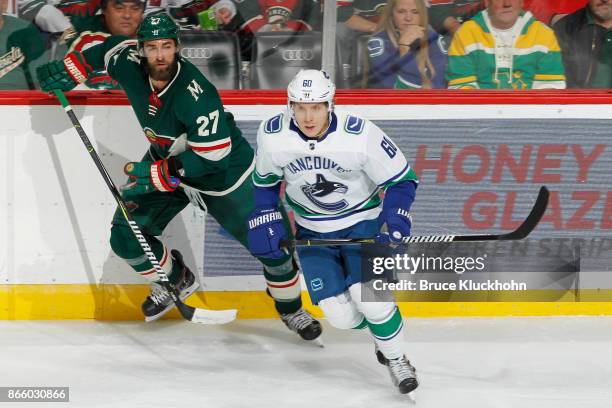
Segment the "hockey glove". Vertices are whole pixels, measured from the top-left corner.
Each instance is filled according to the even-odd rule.
[[[78,84],[84,82],[93,70],[91,66],[86,62],[81,52],[75,51],[66,55],[63,61],[52,61],[37,68],[37,76],[42,90],[48,92],[58,89],[64,91],[68,91],[72,89]]]
[[[164,192],[173,192],[180,184],[180,180],[177,176],[177,172],[176,159],[172,158],[152,162],[148,161],[136,162],[130,162],[125,165],[124,171],[130,178],[130,182],[122,187],[123,198],[127,200],[135,196],[149,193],[157,191]]]
[[[408,210],[400,207],[389,208],[389,209],[380,215],[379,220],[380,225],[386,224],[387,232],[380,232],[376,237],[376,241],[380,243],[399,242],[405,237],[410,236],[411,232],[412,219]]]
[[[248,231],[247,235],[249,251],[256,257],[277,259],[286,256],[286,252],[280,249],[280,241],[286,238],[287,233],[284,226],[281,212],[276,208],[257,208],[249,215],[247,227]]]

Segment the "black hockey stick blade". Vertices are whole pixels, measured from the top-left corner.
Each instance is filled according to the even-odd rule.
[[[67,99],[61,90],[54,90],[54,93],[60,102],[65,111],[99,171],[116,201],[125,219],[148,259],[149,259],[160,277],[161,283],[166,290],[177,307],[183,318],[194,323],[205,324],[224,324],[235,320],[237,311],[235,309],[223,310],[212,310],[200,308],[195,308],[187,305],[181,301],[170,284],[167,276],[149,246],[145,238],[137,224],[132,218],[122,197],[111,178],[75,114]]]
[[[546,186],[542,186],[539,191],[537,198],[529,214],[520,226],[515,230],[509,233],[497,235],[477,235],[457,236],[455,241],[503,240],[518,240],[526,238],[535,228],[543,216],[548,206],[550,193]],[[474,237],[484,237],[481,239],[474,239]],[[468,237],[472,239],[464,239]],[[485,237],[492,237],[490,238],[483,238]]]
[[[535,228],[544,214],[548,205],[550,192],[546,187],[542,186],[539,191],[537,198],[529,214],[520,226],[515,230],[509,233],[503,234],[462,235],[443,235],[413,236],[405,237],[402,243],[406,244],[411,243],[457,242],[481,241],[504,240],[518,240],[523,239],[529,235]],[[298,246],[329,246],[348,245],[370,243],[376,243],[375,238],[351,238],[347,239],[313,239],[281,240],[281,246],[287,248],[292,248]]]

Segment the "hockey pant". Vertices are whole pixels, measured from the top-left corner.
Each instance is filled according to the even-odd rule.
[[[402,346],[403,334],[403,323],[401,315],[395,302],[361,302],[361,283],[357,283],[350,286],[347,291],[338,295],[321,300],[319,305],[331,325],[340,329],[361,329],[368,328],[379,349],[387,359],[394,359],[403,356]]]

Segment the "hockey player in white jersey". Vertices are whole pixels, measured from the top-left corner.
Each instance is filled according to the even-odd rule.
[[[334,107],[335,86],[323,71],[303,70],[288,85],[288,110],[261,123],[258,131],[256,169],[254,175],[256,209],[249,218],[249,246],[254,247],[265,246],[267,251],[281,253],[280,240],[285,238],[278,206],[281,181],[286,180],[285,198],[295,213],[297,239],[316,239],[376,237],[379,242],[397,241],[411,233],[410,207],[415,197],[417,177],[400,150],[383,131],[370,121]],[[415,370],[402,351],[402,318],[395,302],[361,302],[360,248],[356,246],[315,246],[298,248],[299,257],[312,302],[319,305],[331,325],[341,329],[362,329],[367,327],[375,340],[377,360],[388,367],[392,380],[401,393],[411,393],[418,385]],[[384,202],[378,197],[381,190],[385,191]],[[386,232],[380,232],[382,225],[386,225]]]

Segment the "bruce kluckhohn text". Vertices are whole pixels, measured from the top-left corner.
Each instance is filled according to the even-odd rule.
[[[387,290],[396,291],[453,291],[457,290],[472,291],[527,291],[527,284],[524,282],[518,282],[514,280],[507,281],[493,280],[488,280],[480,282],[467,279],[462,279],[457,282],[431,282],[425,279],[419,279],[418,281],[400,280],[397,282],[385,282],[382,280],[373,280],[373,289],[379,291]]]

